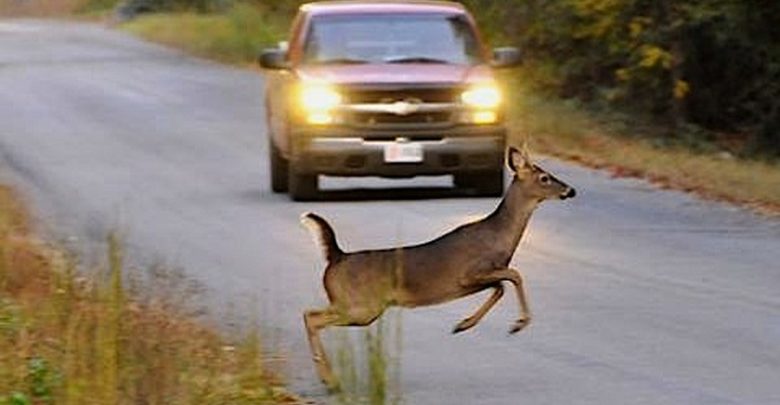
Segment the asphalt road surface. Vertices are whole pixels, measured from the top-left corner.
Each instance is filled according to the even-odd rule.
[[[291,387],[322,402],[328,401],[309,360],[301,318],[302,310],[326,302],[320,283],[322,259],[306,230],[299,225],[299,214],[310,209],[332,220],[342,245],[349,250],[425,241],[459,224],[490,212],[498,200],[454,195],[440,190],[372,192],[360,200],[350,191],[332,192],[330,202],[294,203],[269,191],[261,93],[264,81],[259,73],[201,61],[96,25],[56,22],[0,20],[0,169],[5,181],[16,185],[32,206],[40,229],[48,237],[94,254],[110,229],[123,232],[133,261],[139,265],[159,261],[183,268],[188,275],[209,287],[208,305],[225,310],[240,322],[259,317],[271,345],[286,358]],[[402,338],[390,354],[400,358],[400,385],[392,389],[408,404],[780,404],[780,224],[726,205],[702,201],[682,193],[661,191],[641,181],[611,179],[608,174],[542,158],[540,164],[578,188],[578,197],[571,201],[547,203],[538,210],[512,264],[525,273],[535,319],[530,327],[514,337],[506,334],[517,310],[511,293],[474,330],[454,336],[449,333],[454,324],[478,306],[486,295],[434,307],[391,313],[389,324],[400,325]],[[371,180],[327,180],[329,188],[447,185],[448,179],[394,183]],[[325,333],[331,348],[342,334]]]

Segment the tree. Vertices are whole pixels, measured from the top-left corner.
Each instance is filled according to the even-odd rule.
[[[753,151],[778,156],[780,152],[780,29],[780,2],[769,0],[522,0],[464,0],[494,37],[509,38],[523,47],[527,62],[541,72],[542,84],[564,97],[575,97],[595,105],[608,105],[655,117],[675,134],[682,123],[692,123],[711,130],[741,133]]]

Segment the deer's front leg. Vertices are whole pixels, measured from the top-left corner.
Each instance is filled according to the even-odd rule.
[[[475,282],[480,282],[486,284],[499,283],[503,281],[509,281],[515,286],[519,307],[520,315],[510,329],[511,334],[518,332],[530,324],[531,320],[531,315],[527,300],[527,296],[525,291],[523,278],[517,270],[510,268],[505,268],[486,273],[475,275]]]
[[[486,314],[499,300],[503,296],[504,290],[503,286],[499,283],[498,283],[493,286],[493,293],[474,314],[464,319],[456,325],[452,332],[454,334],[470,329],[478,323]]]

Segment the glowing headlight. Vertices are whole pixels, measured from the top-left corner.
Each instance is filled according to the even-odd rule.
[[[316,84],[318,85],[304,85],[301,90],[301,103],[304,109],[310,112],[324,112],[332,109],[339,105],[342,101],[341,95],[331,87],[327,85]]]
[[[469,106],[484,109],[489,109],[498,107],[501,102],[501,94],[498,88],[488,85],[475,87],[464,92],[461,96],[462,101]]]
[[[472,119],[474,124],[492,124],[498,122],[498,114],[494,111],[478,111],[473,114]]]
[[[460,114],[460,123],[467,124],[496,124],[499,120],[499,116],[497,112],[493,110],[473,110],[469,111],[465,111]]]

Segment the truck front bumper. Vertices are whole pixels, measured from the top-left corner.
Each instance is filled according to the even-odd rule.
[[[441,175],[472,172],[485,172],[501,170],[503,165],[506,131],[503,127],[492,126],[483,128],[477,127],[452,129],[438,132],[438,135],[431,133],[398,131],[393,134],[379,134],[373,133],[369,136],[361,136],[353,131],[315,130],[301,130],[294,134],[293,152],[290,158],[297,172],[301,173],[343,176],[411,177],[419,175]],[[422,162],[406,163],[389,163],[385,161],[385,148],[400,138],[407,139],[411,142],[421,144],[423,157]]]

